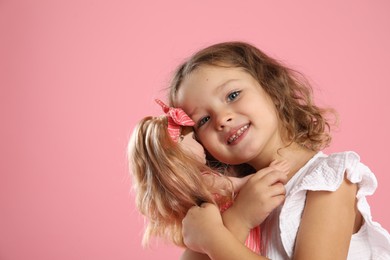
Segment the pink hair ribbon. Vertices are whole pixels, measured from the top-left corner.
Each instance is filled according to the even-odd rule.
[[[180,134],[180,130],[181,126],[192,126],[195,124],[193,120],[180,108],[169,107],[160,100],[159,99],[155,99],[156,103],[160,105],[168,118],[168,131],[173,141],[177,142],[179,138]]]

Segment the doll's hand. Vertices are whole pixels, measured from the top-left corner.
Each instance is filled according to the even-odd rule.
[[[273,162],[270,166],[259,171],[251,177],[242,188],[231,208],[238,221],[247,228],[250,229],[259,225],[267,218],[270,213],[284,201],[285,195],[285,190],[284,185],[287,180],[288,167],[286,162]]]
[[[207,249],[212,246],[212,244],[217,238],[221,231],[225,229],[222,220],[219,209],[214,204],[208,203],[203,203],[200,207],[196,206],[192,207],[187,213],[185,217],[182,222],[182,232],[184,244],[190,249],[197,252],[203,253],[207,253]]]

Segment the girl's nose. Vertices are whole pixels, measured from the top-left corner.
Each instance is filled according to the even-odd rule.
[[[216,122],[216,126],[217,130],[221,131],[225,129],[226,127],[230,125],[233,119],[232,115],[230,114],[225,114],[222,116],[218,117],[217,121]]]

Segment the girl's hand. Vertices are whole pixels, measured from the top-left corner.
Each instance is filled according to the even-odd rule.
[[[288,166],[286,162],[282,161],[283,162],[273,162],[270,166],[259,171],[248,179],[247,183],[242,188],[231,208],[229,209],[230,213],[228,214],[234,214],[237,222],[236,224],[244,225],[249,230],[261,224],[275,208],[279,206],[284,201],[285,195],[285,190],[284,185],[287,181]]]
[[[249,179],[249,178],[253,176],[255,174],[251,174],[244,177],[228,177],[231,181],[233,184],[234,192],[236,193],[240,191],[241,189],[246,183]]]
[[[182,232],[184,244],[190,249],[197,252],[203,253],[207,253],[206,249],[210,247],[215,240],[218,240],[218,236],[222,232],[220,231],[225,229],[222,220],[218,207],[213,204],[209,203],[204,203],[200,206],[193,206],[187,213],[185,217],[182,222]]]
[[[233,234],[228,231],[223,225],[219,210],[214,204],[207,203],[203,203],[201,207],[195,206],[190,209],[183,221],[183,234],[184,242],[189,249],[199,252],[203,252],[208,255],[212,259],[235,260],[241,259],[250,260],[255,260],[266,259],[266,258],[256,254],[250,250],[242,243],[237,240]],[[197,255],[186,250],[181,259],[208,259],[205,255]]]
[[[233,191],[237,193],[253,174],[243,177],[232,177],[220,176],[216,174],[208,173],[206,173],[201,176],[206,184],[213,188],[213,192],[220,194],[226,194],[227,191]]]

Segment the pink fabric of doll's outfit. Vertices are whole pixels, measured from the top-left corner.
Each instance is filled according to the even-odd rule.
[[[156,103],[159,104],[166,115],[168,120],[168,132],[173,141],[177,142],[179,138],[181,131],[181,127],[184,126],[192,126],[195,124],[193,120],[180,108],[169,107],[159,99],[155,99]]]

